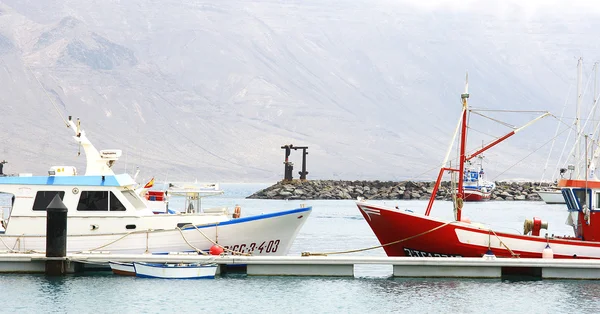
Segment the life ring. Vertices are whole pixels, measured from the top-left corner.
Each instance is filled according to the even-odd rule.
[[[240,217],[241,215],[241,207],[238,205],[236,205],[232,217],[233,218],[235,219]]]

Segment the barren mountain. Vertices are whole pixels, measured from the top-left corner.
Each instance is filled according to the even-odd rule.
[[[118,148],[125,152],[116,169],[131,172],[139,165],[143,176],[177,180],[228,181],[275,181],[283,176],[283,144],[308,146],[308,177],[326,179],[432,179],[445,153],[459,114],[465,74],[468,70],[472,106],[506,110],[549,110],[559,118],[567,100],[565,116],[549,167],[554,168],[575,111],[575,83],[577,58],[584,57],[585,98],[582,113],[591,109],[593,82],[591,68],[600,51],[596,37],[599,11],[583,6],[517,4],[510,1],[467,1],[471,7],[453,6],[447,1],[325,1],[162,1],[142,0],[86,2],[67,0],[7,0],[0,5],[0,66],[2,121],[0,125],[1,157],[9,161],[5,172],[43,173],[52,165],[75,165],[83,172],[83,158],[76,157],[78,149],[60,118],[70,115],[81,118],[83,127],[99,149]],[[485,166],[490,179],[540,178],[557,125],[557,119],[546,118],[486,153]],[[472,116],[471,149],[512,129],[488,119]],[[539,113],[520,114],[489,112],[489,116],[519,126]],[[292,152],[296,178],[301,166],[300,151]]]

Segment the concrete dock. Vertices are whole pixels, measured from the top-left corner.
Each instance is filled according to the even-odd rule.
[[[139,254],[112,254],[108,252],[80,254],[68,254],[66,258],[69,273],[82,272],[100,267],[106,269],[108,261],[132,262],[179,263],[206,263],[210,262],[219,264],[220,273],[225,273],[232,269],[253,276],[319,276],[354,277],[354,265],[392,265],[394,277],[430,278],[504,278],[508,276],[524,276],[541,279],[600,279],[600,261],[577,259],[541,259],[507,258],[488,259],[480,258],[387,257],[345,256],[272,256],[206,256],[186,253],[163,255]],[[16,253],[0,252],[0,273],[44,273],[45,261],[49,259],[42,254],[34,253]]]

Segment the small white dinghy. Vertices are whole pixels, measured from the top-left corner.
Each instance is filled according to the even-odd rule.
[[[137,277],[152,278],[177,279],[210,279],[214,278],[217,270],[217,264],[175,264],[134,262],[133,265],[135,270],[135,274]]]
[[[134,269],[133,263],[125,263],[121,262],[109,261],[109,264],[111,269],[113,273],[117,275],[130,276],[136,276],[135,267]]]

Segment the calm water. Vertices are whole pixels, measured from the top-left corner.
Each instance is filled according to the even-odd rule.
[[[283,277],[249,277],[241,275],[218,277],[214,280],[156,280],[113,276],[109,272],[81,275],[72,275],[62,278],[47,278],[41,275],[0,275],[0,292],[3,297],[0,313],[147,313],[166,312],[273,313],[285,311],[295,313],[395,313],[405,310],[415,313],[472,313],[476,312],[507,313],[593,313],[600,311],[600,281],[536,281],[514,282],[496,280],[436,279],[393,279],[391,265],[356,266],[355,278]],[[313,206],[313,212],[301,231],[289,254],[296,255],[303,251],[320,252],[337,251],[369,247],[379,244],[352,201],[283,201],[247,200],[243,197],[267,185],[246,184],[242,185],[223,185],[226,195],[204,199],[203,206],[242,205],[242,216],[298,207],[302,203]],[[538,216],[550,223],[550,234],[570,234],[570,227],[564,225],[566,211],[562,205],[546,205],[540,202],[489,202],[481,204],[466,204],[464,213],[475,222],[492,221],[495,229],[521,231],[523,219]],[[395,201],[386,203],[423,213],[426,201]],[[431,213],[438,217],[452,217],[450,203],[438,202]],[[354,254],[359,255],[384,256],[382,248]]]

